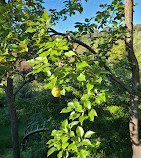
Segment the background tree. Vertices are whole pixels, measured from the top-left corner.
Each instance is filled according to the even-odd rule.
[[[20,150],[18,136],[18,125],[16,112],[15,105],[15,98],[17,94],[20,90],[26,83],[30,82],[34,79],[33,78],[29,78],[24,81],[16,90],[14,88],[13,79],[20,71],[25,76],[24,72],[28,73],[27,72],[31,71],[31,66],[28,66],[28,67],[24,65],[24,69],[26,69],[26,71],[21,70],[21,64],[23,59],[28,59],[31,57],[30,48],[28,51],[27,45],[28,43],[25,36],[31,36],[27,34],[23,35],[24,31],[25,33],[26,25],[21,23],[24,21],[31,20],[35,21],[34,20],[37,18],[42,14],[43,9],[39,2],[31,1],[32,2],[28,1],[24,0],[26,1],[13,1],[6,4],[5,1],[1,1],[2,5],[0,6],[1,10],[1,21],[0,25],[1,25],[0,33],[1,37],[0,39],[1,43],[0,60],[1,65],[0,72],[0,77],[1,81],[3,80],[7,80],[6,84],[2,84],[1,86],[4,90],[6,94],[7,99],[10,113],[11,129],[12,142],[14,158],[19,158],[20,156]],[[36,3],[38,7],[35,6]]]
[[[139,73],[139,65],[133,49],[133,0],[128,1],[126,0],[125,1],[125,27],[127,32],[125,40],[126,51],[128,59],[131,65],[132,79],[132,93],[130,93],[130,122],[129,124],[130,136],[132,144],[133,154],[133,158],[139,158],[141,154],[141,144],[139,140],[138,122],[138,114],[139,96],[140,76]]]

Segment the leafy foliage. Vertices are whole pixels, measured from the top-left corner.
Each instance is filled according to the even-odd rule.
[[[44,34],[40,34],[36,31],[36,38],[44,39],[44,43],[41,39],[37,44],[40,46],[40,50],[38,51],[39,57],[36,58],[29,61],[29,63],[34,65],[34,69],[32,73],[38,73],[42,71],[46,73],[48,77],[48,87],[53,88],[54,86],[59,84],[62,88],[62,95],[64,95],[66,91],[70,91],[73,90],[73,93],[78,96],[79,100],[74,99],[73,101],[68,103],[68,106],[62,109],[61,113],[70,113],[69,119],[63,121],[61,130],[53,130],[51,135],[55,138],[48,142],[50,149],[48,152],[48,156],[54,152],[59,150],[58,157],[73,155],[76,157],[86,157],[91,154],[88,148],[89,146],[94,147],[89,139],[94,132],[92,131],[88,131],[84,132],[83,125],[84,120],[94,121],[94,117],[98,115],[93,107],[93,106],[97,104],[101,104],[106,101],[105,92],[101,87],[102,76],[98,77],[101,73],[107,73],[102,71],[99,65],[94,63],[92,64],[93,59],[91,55],[86,58],[83,54],[79,55],[74,52],[70,52],[69,48],[72,44],[63,39],[57,38],[51,39],[47,29],[51,27],[47,21],[50,21],[50,17],[48,15],[46,11],[41,18],[46,22],[45,25],[38,25],[36,30],[43,30]],[[68,60],[73,56],[77,62],[72,63]],[[95,74],[93,69],[96,69]],[[98,89],[93,89],[96,87]]]
[[[120,117],[129,117],[124,115],[123,110],[127,111],[128,101],[128,95],[124,90],[125,87],[120,87],[108,78],[111,76],[119,79],[130,86],[131,84],[130,64],[125,57],[123,40],[125,36],[124,19],[124,6],[121,0],[113,0],[111,4],[101,4],[100,6],[104,10],[97,12],[96,17],[86,18],[84,23],[77,22],[75,26],[78,30],[78,32],[72,32],[64,34],[56,31],[52,29],[53,23],[55,24],[60,19],[66,20],[67,16],[71,16],[77,12],[82,13],[83,9],[81,1],[75,0],[64,2],[65,6],[61,11],[51,10],[52,18],[46,10],[39,19],[40,14],[38,11],[42,5],[36,8],[38,2],[31,2],[31,8],[32,16],[29,16],[29,12],[27,11],[28,3],[21,3],[17,2],[12,5],[9,3],[6,8],[2,7],[2,22],[1,41],[0,62],[2,65],[0,73],[2,77],[8,72],[11,76],[17,72],[15,64],[20,58],[20,61],[24,59],[29,60],[28,63],[34,66],[33,71],[27,75],[44,73],[46,77],[47,86],[50,90],[54,87],[59,87],[59,96],[62,95],[61,98],[65,98],[66,94],[72,94],[76,97],[69,98],[69,100],[66,107],[63,102],[62,106],[57,109],[61,110],[61,119],[59,117],[58,112],[56,115],[56,106],[62,104],[61,99],[57,98],[53,99],[49,95],[49,102],[46,115],[45,116],[46,110],[41,113],[44,115],[37,117],[33,115],[33,121],[37,120],[42,122],[41,118],[46,119],[48,118],[47,113],[51,114],[55,113],[56,119],[63,120],[62,113],[65,113],[67,117],[62,123],[60,129],[54,129],[51,134],[52,138],[47,143],[50,149],[48,151],[48,156],[53,154],[59,158],[64,157],[70,157],[85,158],[95,154],[95,152],[100,145],[100,141],[95,133],[96,128],[92,127],[90,131],[91,124],[99,115],[100,108],[104,109],[104,115],[106,112],[112,117],[105,116],[104,119],[113,127],[112,121],[121,120],[124,122]],[[114,144],[112,149],[106,145],[114,140],[121,139],[116,132],[112,137],[106,133],[106,138],[110,138],[103,141],[107,143],[102,145],[102,147],[107,153],[115,149]],[[44,102],[43,105],[37,105],[33,107],[27,107],[31,113],[26,114],[29,115],[34,111],[35,113],[46,108]],[[45,99],[43,98],[38,99],[33,95],[26,95],[24,96],[28,101],[26,102],[33,104],[32,97],[35,97],[36,104]],[[8,29],[5,24],[6,22],[5,18],[9,17],[9,13],[7,12],[8,8],[13,9],[13,15],[8,24]],[[85,47],[86,51],[81,50],[77,51],[79,45]],[[54,121],[53,127],[57,124],[53,118],[49,118],[50,122]],[[110,128],[109,125],[105,123],[104,129]],[[102,129],[100,128],[96,130],[102,135]],[[84,44],[80,39],[87,40]],[[139,56],[138,52],[139,48],[137,48],[136,53]],[[15,28],[19,30],[16,33],[14,30]],[[100,121],[97,126],[102,126]],[[43,91],[43,93],[50,93],[47,91]],[[49,108],[50,105],[55,108]],[[33,14],[35,13],[39,13],[39,15]],[[99,33],[97,29],[101,29]],[[112,90],[117,86],[116,90]],[[121,108],[120,102],[123,104]],[[21,16],[16,16],[17,13]],[[136,28],[139,32],[139,27]],[[107,64],[107,59],[110,64]],[[123,68],[126,70],[123,73]],[[3,34],[5,34],[4,38],[3,40]]]

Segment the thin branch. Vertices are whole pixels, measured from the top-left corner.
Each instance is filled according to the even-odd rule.
[[[24,86],[25,85],[30,82],[34,80],[33,79],[29,79],[25,81],[16,89],[16,90],[14,94],[16,96],[18,93]]]
[[[60,33],[51,28],[50,29],[55,35],[59,35],[64,36],[70,41],[72,41],[86,48],[91,52],[94,54],[97,54],[96,51],[95,51],[88,45],[83,42],[72,37],[71,38],[69,34]]]
[[[91,47],[85,43],[72,37],[68,34],[66,34],[58,32],[55,30],[51,28],[50,27],[50,31],[56,35],[60,35],[65,37],[70,41],[74,42],[88,49],[91,53],[99,55],[98,54],[92,47]],[[129,94],[132,94],[132,90],[129,88],[127,84],[126,84],[121,80],[114,75],[116,74],[113,74],[111,70],[106,64],[105,62],[104,65],[105,70],[109,71],[110,72],[109,76],[116,82],[125,88],[126,90]],[[98,59],[103,62],[101,58]]]

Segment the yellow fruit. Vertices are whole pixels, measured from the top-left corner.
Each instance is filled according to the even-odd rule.
[[[59,88],[55,86],[52,90],[51,92],[54,97],[60,97],[61,93],[60,94],[60,89]]]

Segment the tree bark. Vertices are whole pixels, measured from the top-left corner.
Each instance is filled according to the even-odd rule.
[[[139,67],[138,62],[134,53],[133,46],[133,0],[125,0],[125,20],[126,36],[125,43],[127,56],[129,61],[131,65],[132,77],[132,92],[130,95],[130,120],[129,125],[130,137],[132,145],[133,154],[132,158],[141,158],[141,144],[139,140],[138,122],[138,100],[139,102],[138,88],[140,84],[139,73]]]
[[[15,96],[13,92],[13,79],[9,77],[7,79],[7,83],[6,94],[8,102],[10,114],[11,128],[12,143],[13,151],[13,157],[16,158],[20,158],[20,150],[19,145],[18,130],[18,123],[16,111],[15,104]]]

